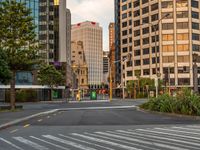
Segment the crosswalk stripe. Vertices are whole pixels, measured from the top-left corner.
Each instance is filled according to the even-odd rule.
[[[47,148],[36,143],[26,139],[22,137],[14,137],[12,138],[18,141],[31,147],[37,150],[49,150],[49,148]]]
[[[200,126],[194,125],[189,125],[186,127],[198,128],[199,130]]]
[[[25,150],[21,148],[7,140],[3,138],[0,138],[0,140],[15,148],[19,150]]]
[[[67,138],[73,140],[87,144],[93,145],[97,147],[98,147],[109,150],[114,150],[114,149],[106,147],[93,143],[82,140],[70,137],[65,135],[59,134],[59,136]]]
[[[161,143],[172,145],[175,145],[177,149],[178,147],[177,148],[178,145],[180,149],[183,149],[183,147],[191,149],[195,149],[199,150],[200,149],[192,146],[184,145],[177,143],[171,143],[170,141],[162,140],[161,141],[162,137],[151,135],[148,134],[148,136],[145,132],[145,134],[135,133],[137,132],[131,132],[127,131],[117,130],[118,132],[123,133],[124,133],[123,136],[130,134],[130,136],[136,138],[133,136],[138,136],[136,137],[145,140],[143,141],[147,140],[154,141]]]
[[[200,135],[199,133],[193,133],[185,131],[177,130],[170,129],[162,128],[156,128],[154,129],[165,131],[177,132],[181,133],[188,134]]]
[[[131,138],[122,136],[114,134],[101,132],[95,132],[102,135],[105,135],[110,136],[116,138],[123,139],[131,141],[140,143],[144,144],[153,145],[154,146],[166,148],[174,150],[188,150],[186,149],[181,148],[177,147],[171,146],[164,144],[158,143],[152,142],[154,143],[150,142],[137,139],[133,138],[135,139]]]
[[[200,133],[200,130],[198,129],[194,129],[183,127],[173,127],[171,128],[179,129],[188,130],[192,132],[195,132]]]
[[[113,142],[105,140],[98,138],[88,136],[76,133],[72,133],[72,135],[84,138],[85,139],[92,140],[90,141],[100,142],[101,143],[110,145],[118,147],[123,149],[132,150],[140,150],[140,149],[128,146],[121,144],[120,144]]]
[[[81,144],[76,143],[71,141],[66,140],[50,135],[42,135],[43,137],[56,141],[64,144],[69,145],[76,148],[84,150],[96,150],[96,149],[85,146]]]
[[[51,143],[45,140],[32,136],[29,136],[34,139],[42,142],[53,146],[64,150],[69,150],[69,149],[56,144]]]
[[[189,142],[181,140],[174,139],[165,137],[158,137],[161,139],[170,141],[177,142],[181,143],[186,144],[197,146],[200,146],[200,144],[192,142]],[[149,133],[156,133],[156,131],[151,131],[143,129],[137,129],[135,130],[140,131],[146,134]],[[158,136],[152,135],[149,136],[157,138],[156,137]],[[157,133],[158,135],[158,132]]]
[[[200,140],[200,138],[196,137],[188,136],[184,135],[180,135],[179,133],[179,135],[174,133],[168,133],[155,130],[157,131],[154,130],[150,130],[152,131],[148,131],[154,133],[167,135],[172,136],[180,137],[183,138],[187,138],[196,140]]]
[[[151,147],[139,144],[131,142],[126,141],[121,139],[120,140],[115,138],[116,139],[105,136],[97,135],[98,134],[84,133],[90,136],[94,136],[100,138],[107,139],[112,141],[119,142],[125,144],[136,146],[138,146],[142,148],[144,148],[150,150],[161,150],[156,148],[151,148]]]

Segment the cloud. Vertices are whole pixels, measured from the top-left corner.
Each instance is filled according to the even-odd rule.
[[[112,0],[67,0],[67,9],[68,7],[71,11],[72,15],[72,21],[73,25],[75,23],[86,21],[86,20],[91,21],[99,22],[101,24],[99,25],[103,27],[103,36],[104,50],[109,50],[109,46],[108,27],[109,23],[114,21],[114,1]]]

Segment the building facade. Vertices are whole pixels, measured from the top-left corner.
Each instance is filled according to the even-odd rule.
[[[118,29],[120,23],[120,31],[117,31],[117,34],[120,34],[121,58],[122,61],[126,57],[128,53],[132,53],[132,60],[129,62],[125,62],[121,64],[122,74],[123,81],[133,80],[137,80],[137,76],[152,78],[160,77],[162,79],[167,79],[168,86],[172,88],[181,87],[194,87],[194,54],[200,55],[200,14],[200,0],[176,0],[178,1],[170,0],[124,0],[116,2],[116,14],[120,14],[119,20],[116,24]],[[200,65],[197,61],[197,66],[200,66]]]
[[[88,69],[85,56],[83,42],[81,41],[73,41],[71,42],[72,54],[72,58],[71,56],[72,64],[72,68],[74,73],[76,77],[76,82],[78,86],[77,88],[79,89],[83,89],[87,90],[88,88]]]
[[[84,51],[86,59],[86,62],[88,66],[88,83],[91,85],[97,86],[101,84],[103,80],[103,61],[102,38],[102,27],[99,26],[99,23],[87,21],[85,22],[80,23],[73,25],[72,26],[72,41],[82,41],[83,43]]]
[[[109,52],[105,51],[103,53],[103,82],[104,84],[108,84],[109,72],[110,67],[109,62]]]

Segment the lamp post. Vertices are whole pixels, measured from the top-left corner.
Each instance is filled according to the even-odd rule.
[[[170,15],[169,13],[165,15],[160,19],[158,21],[158,26],[156,27],[157,26],[151,23],[146,23],[149,24],[150,24],[154,31],[155,37],[155,54],[156,60],[155,58],[156,64],[156,76],[155,80],[156,84],[155,83],[156,89],[156,99],[158,96],[158,86],[157,81],[158,83],[158,79],[161,75],[160,76],[160,72],[158,72],[158,55],[157,42],[158,44],[157,39],[157,29],[159,29],[159,24],[162,20]]]

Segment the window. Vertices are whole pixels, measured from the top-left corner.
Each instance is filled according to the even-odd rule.
[[[163,24],[162,25],[162,29],[165,30],[172,30],[173,28],[173,23],[165,23]]]
[[[192,33],[192,40],[196,40],[199,41],[200,39],[200,35],[195,33]]]
[[[199,19],[199,13],[197,12],[192,11],[192,18]]]
[[[189,35],[187,33],[183,33],[181,34],[177,34],[177,40],[188,40],[189,39]]]
[[[174,39],[174,38],[173,34],[166,34],[162,35],[162,40],[165,41],[173,41]]]
[[[162,2],[161,6],[162,4],[162,8],[173,8],[173,2],[171,1],[164,1],[166,2]]]
[[[127,44],[128,40],[127,39],[123,39],[122,42],[122,44]]]
[[[125,31],[122,31],[122,36],[128,35],[127,34],[127,30],[123,30]]]
[[[140,10],[136,10],[138,11],[134,11],[134,17],[140,16]]]
[[[149,33],[149,27],[141,29],[143,30],[143,34],[145,34]]]
[[[177,1],[176,2],[176,6],[177,8],[186,7],[188,6],[188,0],[179,0]]]
[[[143,65],[149,65],[150,63],[150,61],[148,57],[147,59],[143,59]]]
[[[164,53],[165,52],[173,52],[174,50],[174,49],[173,45],[163,45],[162,49]]]
[[[152,53],[155,53],[156,51],[159,52],[159,46],[156,47],[158,48],[152,47]]]
[[[131,77],[133,74],[133,72],[131,71],[127,71],[127,77]]]
[[[135,42],[134,40],[134,46],[139,46],[140,44],[140,40],[136,40]]]
[[[193,51],[195,51],[200,52],[200,45],[193,44],[192,47]]]
[[[150,69],[144,69],[143,71],[143,75],[150,75]]]
[[[143,51],[143,55],[148,54],[149,54],[149,48],[144,48]]]
[[[177,51],[189,51],[189,45],[185,44],[181,44],[177,45]]]
[[[140,50],[135,50],[134,52],[134,56],[140,56],[141,53]]]
[[[159,35],[155,35],[157,36],[152,36],[151,38],[153,43],[154,42],[159,41]]]
[[[155,14],[151,16],[151,20],[152,22],[158,20],[159,16],[158,18],[158,14]]]
[[[122,11],[127,10],[127,5],[128,4],[122,6]]]
[[[140,30],[136,30],[135,32],[134,30],[134,35],[135,37],[140,35]]]
[[[163,63],[173,63],[174,61],[174,56],[164,56],[163,59]]]
[[[189,55],[185,56],[178,56],[178,58],[177,58],[179,63],[182,63],[189,62],[190,58],[189,59]]]
[[[149,12],[149,7],[148,6],[142,9],[142,14],[145,14]]]
[[[162,18],[169,19],[173,18],[173,13],[171,12],[165,12],[163,13],[162,14]],[[169,14],[169,15],[168,16],[168,14]]]
[[[199,29],[199,23],[196,23],[192,22],[192,29],[200,30]]]
[[[188,14],[190,14],[186,11],[177,11],[177,15],[176,13],[177,18],[188,18]]]
[[[143,45],[148,44],[149,44],[149,37],[145,38],[143,40]]]
[[[142,23],[145,24],[145,23],[149,23],[149,17],[146,17],[142,19]]]
[[[178,23],[177,24],[177,29],[188,29],[188,22],[180,22]]]
[[[134,27],[141,25],[140,24],[140,20],[136,20],[135,22],[134,20]]]
[[[142,4],[144,4],[148,2],[150,0],[142,0]]]
[[[135,65],[136,66],[140,66],[141,65],[141,61],[140,60],[136,60],[134,61]]]
[[[128,18],[127,17],[127,13],[123,13],[125,14],[122,14],[122,19]]]
[[[125,27],[127,27],[127,22],[123,22],[122,25],[123,29]]]
[[[125,47],[123,48],[122,49],[123,53],[125,53],[129,50],[127,49],[129,48]]]
[[[134,3],[134,7],[138,7],[140,4],[140,0],[136,0]]]
[[[199,2],[194,0],[192,0],[191,5],[193,6],[191,7],[198,8],[199,8]]]
[[[151,5],[151,11],[157,10],[158,8],[158,3]]]

